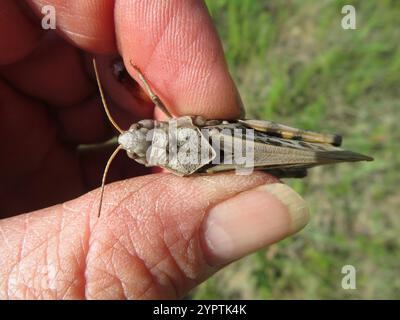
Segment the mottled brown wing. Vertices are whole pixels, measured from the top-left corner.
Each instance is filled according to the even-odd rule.
[[[254,154],[248,154],[254,158],[254,169],[257,170],[303,170],[318,165],[341,162],[350,162],[367,160],[372,160],[372,158],[336,147],[326,143],[314,143],[280,138],[258,130],[254,130],[254,138],[248,133],[244,132],[247,126],[235,125],[230,124],[225,126],[221,125],[215,126],[219,129],[213,131],[212,138],[218,141],[219,150],[215,150],[223,155],[223,160],[228,160],[233,163],[221,163],[207,166],[203,171],[209,173],[238,169],[246,165],[235,163],[233,151],[236,145],[239,149],[241,148],[243,155],[246,150],[246,143],[250,143],[254,140]],[[240,136],[235,136],[232,129],[241,129],[244,133]]]

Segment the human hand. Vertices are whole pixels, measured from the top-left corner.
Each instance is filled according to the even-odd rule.
[[[0,298],[114,299],[127,298],[179,298],[228,263],[296,232],[305,225],[309,216],[304,201],[293,191],[270,175],[259,172],[247,177],[230,174],[182,178],[163,173],[142,175],[146,170],[125,157],[119,157],[111,170],[111,180],[136,177],[107,185],[101,219],[96,218],[99,195],[98,185],[110,148],[78,149],[78,145],[103,142],[113,134],[105,118],[93,77],[91,54],[120,54],[126,62],[134,60],[173,114],[196,114],[211,118],[235,118],[241,114],[241,101],[226,66],[221,46],[203,1],[127,1],[99,0],[74,2],[59,0],[48,1],[56,7],[57,34],[41,30],[39,21],[31,16],[33,10],[40,16],[41,0],[31,0],[28,7],[12,0],[4,0],[0,6],[0,90],[1,174],[0,193],[1,213],[3,217],[29,212],[0,220]],[[139,119],[160,116],[151,104],[130,93],[112,77],[110,67],[112,56],[99,56],[100,77],[112,104],[112,113],[123,128]],[[131,76],[136,77],[129,63],[125,63]]]

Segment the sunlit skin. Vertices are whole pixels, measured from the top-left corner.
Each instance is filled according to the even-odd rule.
[[[102,82],[114,117],[123,129],[142,118],[160,118],[161,114],[149,103],[142,103],[112,76],[111,62],[117,54],[122,55],[130,75],[137,77],[128,61],[136,63],[173,115],[197,114],[209,118],[238,118],[242,113],[241,101],[227,68],[220,42],[204,3],[196,0],[177,1],[151,1],[75,0],[73,7],[68,0],[50,0],[45,3],[55,5],[57,16],[57,32],[42,31],[40,22],[42,1],[28,1],[29,7],[19,1],[3,0],[0,5],[0,151],[0,211],[3,218],[0,222],[0,299],[20,299],[31,298],[68,299],[179,298],[232,260],[249,253],[256,248],[241,248],[228,259],[211,252],[204,238],[204,221],[210,209],[222,201],[267,182],[278,182],[274,177],[259,172],[247,177],[230,174],[183,178],[164,173],[150,173],[120,152],[110,171],[108,181],[124,180],[107,185],[100,220],[97,216],[101,175],[106,161],[115,146],[78,150],[77,145],[104,142],[116,133],[107,121],[100,102],[91,62],[95,54]],[[279,201],[272,196],[261,196],[257,202],[236,201],[235,210],[252,212],[252,205],[267,208],[267,215],[276,225],[273,234],[261,241],[263,246],[277,241],[290,234],[290,219]],[[237,225],[246,224],[251,216],[242,221],[236,221]]]

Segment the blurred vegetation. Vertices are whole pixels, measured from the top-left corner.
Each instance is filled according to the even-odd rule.
[[[369,163],[344,164],[316,168],[310,171],[309,178],[286,181],[306,198],[311,208],[312,221],[301,233],[235,263],[217,274],[191,294],[190,298],[304,299],[387,299],[400,298],[400,157],[398,150],[400,139],[400,52],[399,48],[400,30],[400,1],[340,1],[284,0],[280,1],[242,0],[209,0],[207,3],[223,42],[227,60],[246,106],[247,116],[268,119],[307,129],[344,134],[344,147],[373,156],[376,161]],[[341,286],[341,268],[349,263],[357,269],[357,290],[344,290]],[[344,30],[341,26],[341,7],[350,3],[356,7],[357,30]]]

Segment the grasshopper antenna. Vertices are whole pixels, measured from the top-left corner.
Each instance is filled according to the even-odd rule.
[[[109,169],[110,166],[112,162],[118,153],[122,148],[122,145],[119,145],[114,151],[108,160],[105,168],[103,174],[101,188],[100,196],[100,200],[98,212],[98,217],[100,217],[102,205],[106,179]]]
[[[118,133],[122,133],[123,131],[117,124],[111,115],[106,101],[105,98],[100,80],[97,67],[96,61],[97,60],[93,59],[93,64],[95,72],[96,79],[102,102],[104,109],[109,120],[116,130],[120,132]]]
[[[96,61],[97,60],[93,59],[93,64],[97,83],[101,98],[104,109],[106,113],[107,117],[116,130],[120,133],[124,132],[123,131],[117,124],[111,115],[106,101],[105,98],[100,80],[98,71]],[[122,148],[120,144],[114,151],[108,160],[105,168],[103,174],[101,186],[100,199],[99,207],[98,212],[98,217],[100,217],[102,205],[105,186],[105,183],[109,168],[112,162],[118,153]]]

